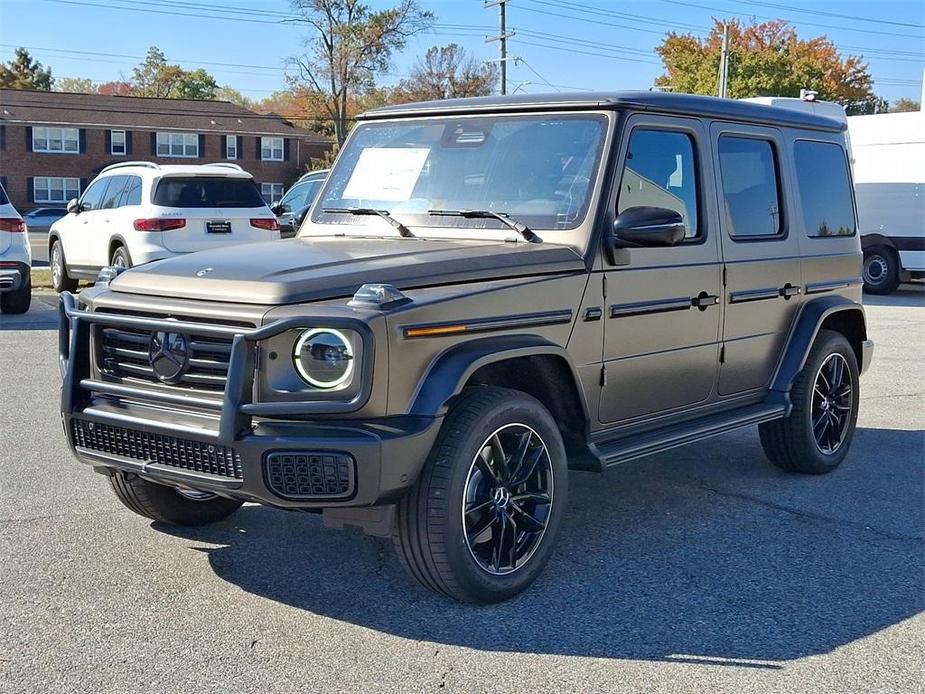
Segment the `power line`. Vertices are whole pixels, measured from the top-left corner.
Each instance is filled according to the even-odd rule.
[[[633,62],[656,65],[662,65],[658,61],[633,58],[581,50],[576,48],[558,46],[554,46],[516,39],[510,40],[516,43],[554,50],[606,58],[614,60]]]
[[[818,10],[814,10],[768,2],[763,2],[752,0],[732,0],[740,4],[753,5],[819,16],[823,16],[857,21],[913,28],[925,28],[925,25],[913,23],[899,22],[868,17],[862,17]]]
[[[709,30],[707,26],[681,23],[649,16],[613,11],[563,0],[555,2],[548,0],[527,0],[534,4],[541,4],[559,9],[566,8],[576,11],[594,15],[618,18],[629,21],[671,28],[686,28],[697,31]]]

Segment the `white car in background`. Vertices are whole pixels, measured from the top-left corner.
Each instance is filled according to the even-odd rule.
[[[234,164],[224,163],[200,165],[159,165],[148,162],[125,162],[106,167],[79,198],[68,202],[68,215],[53,223],[49,231],[49,261],[55,291],[74,291],[79,279],[94,280],[101,268],[109,265],[126,268],[177,255],[230,244],[280,239],[279,224],[262,197],[251,175]]]
[[[0,312],[12,314],[19,314],[27,312],[31,303],[31,252],[26,225],[20,215],[10,202],[4,189],[0,184]]]

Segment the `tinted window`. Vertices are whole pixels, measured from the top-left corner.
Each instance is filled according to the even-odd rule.
[[[674,132],[650,130],[634,130],[631,137],[617,205],[617,213],[633,207],[650,206],[670,209],[682,214],[687,230],[687,237],[694,237],[698,235],[697,184],[692,140],[688,135]]]
[[[186,208],[246,208],[263,207],[265,203],[254,183],[251,179],[245,179],[197,177],[188,178],[164,178],[158,183],[153,200],[154,204],[162,206]]]
[[[123,190],[119,206],[133,205],[137,205],[141,204],[141,197],[142,179],[137,176],[127,176],[126,186]]]
[[[126,176],[113,176],[109,178],[109,185],[103,198],[100,209],[112,209],[118,206],[118,202],[126,183]]]
[[[297,184],[286,193],[280,202],[284,212],[288,212],[297,211],[312,203],[324,180],[320,178],[315,180],[310,180]]]
[[[101,205],[103,197],[109,184],[109,177],[92,182],[80,200],[81,206],[83,210],[92,210],[99,209]]]
[[[812,237],[837,236],[849,236],[855,234],[855,221],[846,159],[842,149],[838,144],[800,141],[795,144],[794,151],[803,223],[807,234]]]
[[[9,201],[6,193],[1,184],[0,187],[0,205],[4,205],[9,203]]]
[[[776,160],[772,144],[766,140],[738,137],[724,136],[719,139],[719,158],[725,206],[726,223],[730,234],[736,237],[777,235],[782,229]]]

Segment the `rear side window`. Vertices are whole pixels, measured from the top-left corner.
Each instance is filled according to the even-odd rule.
[[[112,209],[118,207],[118,202],[120,198],[126,182],[126,176],[112,176],[109,180],[109,185],[103,198],[99,209]]]
[[[253,180],[218,177],[204,177],[174,178],[162,178],[157,185],[152,202],[160,206],[184,208],[246,208],[263,207],[265,203]]]
[[[720,136],[718,148],[727,228],[732,237],[772,236],[781,234],[782,228],[778,167],[772,143],[768,140],[730,136]]]
[[[794,151],[802,218],[807,235],[811,237],[850,236],[855,235],[855,220],[846,158],[841,146],[832,143],[797,141]]]
[[[141,205],[141,197],[142,179],[137,176],[127,176],[127,181],[126,186],[122,193],[122,197],[119,206],[136,205]]]
[[[680,213],[684,220],[687,238],[697,237],[698,233],[697,187],[693,143],[688,134],[659,130],[649,130],[637,129],[632,132],[617,205],[618,214],[631,207],[650,206],[670,209]]]

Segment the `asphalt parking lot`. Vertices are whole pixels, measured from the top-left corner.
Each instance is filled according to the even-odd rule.
[[[432,691],[921,692],[925,571],[925,294],[920,286],[868,301],[869,332],[876,342],[875,363],[862,381],[862,402],[854,448],[842,468],[826,477],[783,474],[764,460],[755,430],[746,430],[619,467],[602,477],[573,472],[569,515],[555,556],[535,587],[511,602],[488,608],[457,604],[425,592],[407,579],[387,543],[352,531],[325,530],[318,517],[247,506],[218,526],[180,530],[154,525],[122,508],[102,477],[71,459],[59,423],[53,297],[39,295],[29,315],[0,318],[0,692],[160,692]]]

